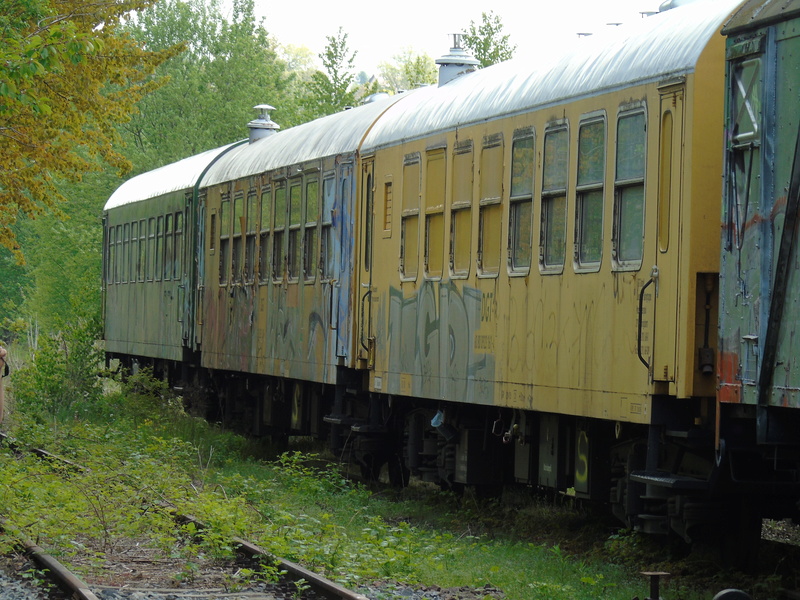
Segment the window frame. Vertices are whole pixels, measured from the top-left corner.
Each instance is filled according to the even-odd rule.
[[[426,149],[425,180],[424,184],[425,190],[425,218],[423,246],[423,277],[428,280],[441,280],[444,274],[445,234],[444,214],[447,183],[447,149],[443,145]],[[438,257],[434,256],[437,251],[435,245],[432,251],[431,244],[437,241],[433,238],[438,232]]]
[[[534,247],[534,203],[533,194],[535,186],[536,151],[535,127],[526,127],[515,131],[512,138],[509,180],[509,212],[507,246],[507,267],[509,276],[514,277],[525,276],[529,274],[533,263]],[[525,171],[525,176],[530,175],[529,189],[515,189],[515,150],[519,143],[525,142],[530,139],[530,162]],[[528,204],[529,235],[528,244],[529,250],[528,263],[520,265],[515,264],[516,250],[520,233],[519,223],[522,206]]]
[[[550,122],[546,125],[543,137],[542,158],[542,171],[540,193],[541,212],[540,217],[539,262],[539,270],[542,275],[557,275],[563,273],[566,260],[567,232],[567,226],[569,214],[568,195],[569,190],[570,140],[570,127],[567,119]],[[552,224],[550,205],[558,200],[562,201],[563,219],[560,262],[549,263],[547,259],[549,247],[548,243],[551,239]],[[562,135],[565,141],[562,158],[557,151],[553,164],[547,160],[554,154],[548,152],[548,140]],[[563,164],[563,173],[558,174],[563,177],[563,185],[553,185],[547,188],[548,180],[548,167],[552,164],[552,168],[556,168]],[[560,179],[557,183],[562,183]]]
[[[481,148],[479,175],[478,234],[476,255],[477,273],[478,278],[497,278],[501,270],[502,256],[504,248],[503,240],[503,185],[505,180],[504,157],[505,147],[503,133],[496,133],[484,136]],[[496,264],[487,264],[487,247],[494,242],[494,247],[489,249],[496,253]],[[493,235],[487,233],[490,227],[497,228]]]
[[[645,102],[620,107],[617,114],[614,150],[614,197],[612,243],[611,247],[612,267],[613,271],[637,271],[641,269],[643,263],[646,215],[646,181],[648,141],[647,130],[647,124],[648,115]],[[636,177],[628,176],[620,177],[620,125],[627,119],[633,119],[641,116],[643,123],[641,169],[641,175]],[[621,258],[620,254],[625,226],[623,206],[626,202],[625,193],[636,187],[641,187],[641,240],[638,259]]]
[[[399,262],[399,272],[401,281],[416,281],[419,273],[420,227],[420,214],[422,175],[422,164],[420,152],[416,152],[404,156],[403,166],[401,228]],[[415,227],[416,231],[414,251],[410,261],[407,241],[409,237],[407,233],[411,231],[411,227]],[[412,178],[416,171],[416,179]],[[413,266],[413,271],[407,267]]]
[[[608,129],[605,111],[595,111],[581,117],[578,127],[577,150],[577,167],[575,177],[575,211],[573,249],[573,268],[576,273],[592,273],[600,270],[603,258],[604,240],[606,173],[608,153]],[[602,129],[601,160],[599,167],[599,179],[581,180],[583,159],[589,156],[584,150],[584,140],[591,139],[582,137],[583,131],[599,125]],[[587,209],[597,209],[594,205],[599,202],[599,229],[591,229],[587,215]],[[597,256],[584,256],[596,245]]]

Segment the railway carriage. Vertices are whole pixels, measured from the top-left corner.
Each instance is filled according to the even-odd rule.
[[[784,150],[796,140],[799,118],[796,98],[788,99],[796,60],[794,23],[749,1],[728,25],[729,45],[719,31],[736,10],[740,0],[699,1],[576,43],[533,64],[511,61],[223,149],[130,180],[106,206],[105,299],[107,352],[128,362],[152,362],[175,381],[193,381],[221,399],[218,417],[258,434],[327,436],[335,453],[352,455],[368,476],[378,477],[386,464],[390,480],[402,485],[411,474],[453,490],[468,484],[489,492],[510,481],[603,502],[627,525],[653,533],[675,532],[689,541],[708,534],[756,539],[762,515],[795,516],[800,489],[794,407],[797,403],[795,250],[780,245],[782,223],[793,217],[797,186],[782,192],[794,167]],[[473,70],[454,47],[442,73]],[[180,253],[175,215],[182,210]],[[156,223],[144,239],[142,220]],[[125,228],[138,221],[138,239]]]
[[[399,452],[408,467],[429,479],[455,484],[501,483],[509,466],[515,480],[612,502],[615,512],[629,524],[654,533],[675,529],[688,538],[691,527],[723,511],[711,488],[718,471],[713,451],[719,219],[721,198],[724,41],[718,31],[736,3],[699,3],[653,17],[625,31],[581,41],[575,48],[526,70],[513,61],[469,75],[396,104],[384,114],[364,141],[362,167],[375,184],[364,187],[364,213],[375,219],[365,255],[381,258],[381,269],[363,261],[362,288],[368,289],[367,350],[370,391],[394,400],[405,430],[405,445]]]
[[[108,358],[119,358],[129,370],[134,362],[152,365],[159,375],[180,374],[185,363],[191,363],[195,314],[194,302],[196,241],[198,223],[195,185],[210,163],[231,147],[227,146],[202,153],[130,179],[118,188],[109,199],[104,209],[104,261],[103,306],[105,348]]]

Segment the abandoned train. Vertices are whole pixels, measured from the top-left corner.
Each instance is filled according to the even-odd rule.
[[[800,487],[799,255],[792,244],[800,183],[797,152],[800,107],[793,91],[798,77],[800,1],[701,0],[577,42],[534,63],[511,61],[481,70],[457,45],[440,60],[440,84],[399,94],[279,132],[265,104],[247,139],[129,179],[111,196],[104,210],[104,307],[106,354],[126,366],[149,365],[173,383],[213,393],[212,416],[258,435],[314,435],[329,438],[333,451],[355,457],[366,474],[377,475],[384,465],[395,484],[413,475],[446,487],[470,485],[486,490],[512,481],[607,502],[625,524],[649,532],[676,532],[688,540],[714,529],[753,539],[764,516],[796,516]]]

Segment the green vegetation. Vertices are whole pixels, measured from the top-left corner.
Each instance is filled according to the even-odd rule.
[[[621,534],[611,536],[604,548],[594,548],[585,541],[587,515],[522,498],[514,505],[480,501],[468,495],[461,499],[417,485],[400,492],[374,491],[345,479],[340,470],[315,454],[292,451],[275,457],[269,446],[218,429],[183,412],[181,400],[146,372],[128,377],[123,384],[106,378],[105,393],[97,383],[100,370],[81,379],[70,366],[68,356],[79,356],[91,365],[95,348],[89,328],[54,340],[42,341],[29,366],[15,372],[12,382],[14,409],[7,425],[21,445],[43,447],[90,469],[86,471],[0,451],[0,505],[9,523],[68,563],[90,551],[94,559],[78,563],[86,576],[102,572],[104,562],[131,539],[157,549],[163,556],[178,559],[175,581],[196,577],[200,557],[229,558],[235,553],[230,538],[237,536],[256,542],[275,556],[300,563],[352,588],[381,581],[390,597],[393,587],[409,585],[498,589],[509,599],[633,598],[646,592],[648,583],[636,571],[664,566],[647,564],[640,536]],[[176,524],[166,507],[197,517],[209,527],[198,532],[193,524]],[[251,580],[275,577],[275,566],[268,564],[242,573]],[[665,587],[665,597],[689,599],[704,596],[675,585]],[[5,537],[4,551],[12,541]]]

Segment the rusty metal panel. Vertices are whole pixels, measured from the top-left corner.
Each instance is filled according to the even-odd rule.
[[[783,20],[794,17],[800,14],[800,0],[748,0],[730,19],[723,28],[723,35],[734,35],[742,31],[764,26]]]
[[[791,212],[788,207],[797,204],[797,188],[791,184],[793,173],[800,168],[797,146],[800,129],[800,110],[796,93],[800,80],[796,59],[800,50],[800,38],[797,33],[800,18],[774,25],[772,18],[754,18],[758,11],[749,10],[752,29],[741,29],[728,42],[729,69],[726,126],[726,180],[722,220],[723,232],[720,279],[721,299],[719,329],[719,397],[722,402],[767,406],[800,407],[800,263],[796,238],[793,248],[782,245],[785,236],[797,238],[796,231],[786,231],[785,223]],[[761,16],[777,14],[774,10],[794,3],[772,2],[761,12]]]

